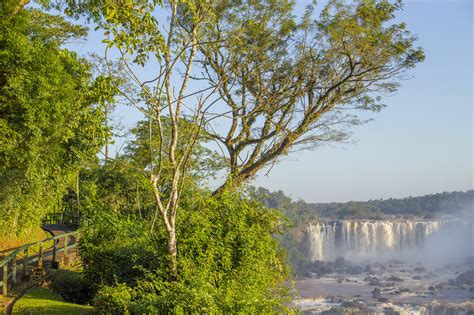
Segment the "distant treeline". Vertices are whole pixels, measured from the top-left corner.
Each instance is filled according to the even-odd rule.
[[[327,203],[307,203],[301,200],[295,202],[281,191],[271,192],[266,189],[261,187],[257,188],[252,187],[249,192],[258,200],[267,206],[281,211],[296,224],[304,222],[311,219],[322,218],[345,219],[351,218],[364,219],[382,219],[388,215],[403,216],[415,216],[428,218],[444,214],[451,214],[468,213],[473,212],[474,202],[474,190],[470,190],[465,192],[446,192],[421,196],[396,199],[392,198],[363,201],[337,202]]]

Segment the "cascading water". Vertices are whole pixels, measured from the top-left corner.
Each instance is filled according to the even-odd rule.
[[[335,221],[332,225],[329,223],[318,223],[308,225],[307,231],[309,238],[310,254],[310,258],[312,261],[321,260],[325,260],[326,257],[332,257],[335,251],[336,245],[336,225]]]
[[[332,260],[338,257],[351,256],[349,255],[367,256],[379,253],[400,253],[423,248],[427,240],[433,235],[446,228],[453,227],[453,222],[445,221],[409,220],[392,220],[346,220],[323,222],[314,222],[307,225],[306,236],[307,252],[311,261],[322,260]]]

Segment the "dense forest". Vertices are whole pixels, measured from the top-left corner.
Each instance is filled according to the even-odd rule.
[[[296,223],[301,223],[309,220],[318,218],[347,219],[351,218],[358,219],[382,219],[388,216],[400,216],[407,217],[414,216],[424,218],[433,218],[440,215],[459,215],[472,213],[474,206],[474,190],[470,190],[465,192],[446,192],[413,197],[382,199],[363,201],[337,202],[327,203],[308,203],[302,200],[294,201],[281,191],[271,192],[261,187],[257,188],[251,187],[250,194],[270,208],[278,209],[284,214]]]

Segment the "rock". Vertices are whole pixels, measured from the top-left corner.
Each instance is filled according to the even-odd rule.
[[[419,273],[425,272],[427,270],[423,267],[416,267],[414,270],[414,272]]]
[[[385,280],[390,281],[401,282],[405,281],[401,278],[397,276],[391,276]]]
[[[379,286],[381,285],[379,280],[376,278],[375,279],[370,281],[369,284],[371,286]]]
[[[366,265],[364,268],[364,272],[368,273],[372,273],[373,272],[371,266],[370,265]]]
[[[409,293],[410,291],[410,289],[408,288],[402,288],[398,291],[401,293]]]
[[[324,315],[338,315],[345,314],[345,312],[343,308],[336,307],[332,307],[331,309],[323,311],[319,314]]]
[[[387,315],[401,315],[401,313],[400,312],[395,310],[391,307],[385,307],[384,310],[384,314]]]
[[[418,275],[414,276],[413,275],[412,279],[417,280],[422,280],[422,277]]]
[[[346,301],[341,304],[341,307],[346,308],[354,308],[361,309],[365,307],[365,304],[359,301]]]
[[[390,303],[390,300],[388,298],[384,297],[381,297],[377,299],[378,302],[385,303]]]
[[[434,286],[429,286],[428,289],[430,291],[435,291],[436,289],[436,287]]]
[[[347,265],[347,262],[344,257],[338,257],[334,262],[335,266],[338,267],[343,267]]]
[[[376,299],[380,298],[381,294],[381,292],[380,288],[375,288],[372,292],[372,296],[375,300]]]
[[[348,266],[345,268],[345,272],[348,274],[353,275],[358,275],[364,273],[364,269],[360,266]]]
[[[455,280],[456,285],[474,285],[474,269],[467,271],[460,274]]]
[[[319,261],[313,261],[308,267],[308,271],[319,276],[333,273],[335,270],[334,271],[333,263],[329,262]]]

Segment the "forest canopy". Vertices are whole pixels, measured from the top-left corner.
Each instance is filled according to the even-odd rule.
[[[280,191],[271,192],[263,187],[250,187],[249,193],[252,197],[261,202],[268,207],[279,210],[288,217],[296,224],[305,223],[312,219],[326,219],[330,218],[335,219],[382,219],[388,216],[414,216],[422,218],[434,218],[441,215],[468,215],[471,210],[474,203],[474,190],[463,192],[459,191],[439,193],[413,197],[399,198],[380,199],[365,201],[334,202],[328,203],[309,203],[302,200],[295,201]]]
[[[0,234],[14,235],[37,226],[45,213],[61,209],[61,201],[68,188],[74,185],[78,171],[87,163],[96,159],[96,155],[100,150],[107,135],[102,123],[102,112],[99,106],[102,98],[99,87],[93,77],[89,63],[72,51],[62,48],[62,44],[70,40],[82,38],[87,34],[86,28],[66,22],[64,18],[33,9],[20,11],[9,19],[5,18],[9,12],[1,11],[0,32],[0,214],[2,218],[0,224]]]

